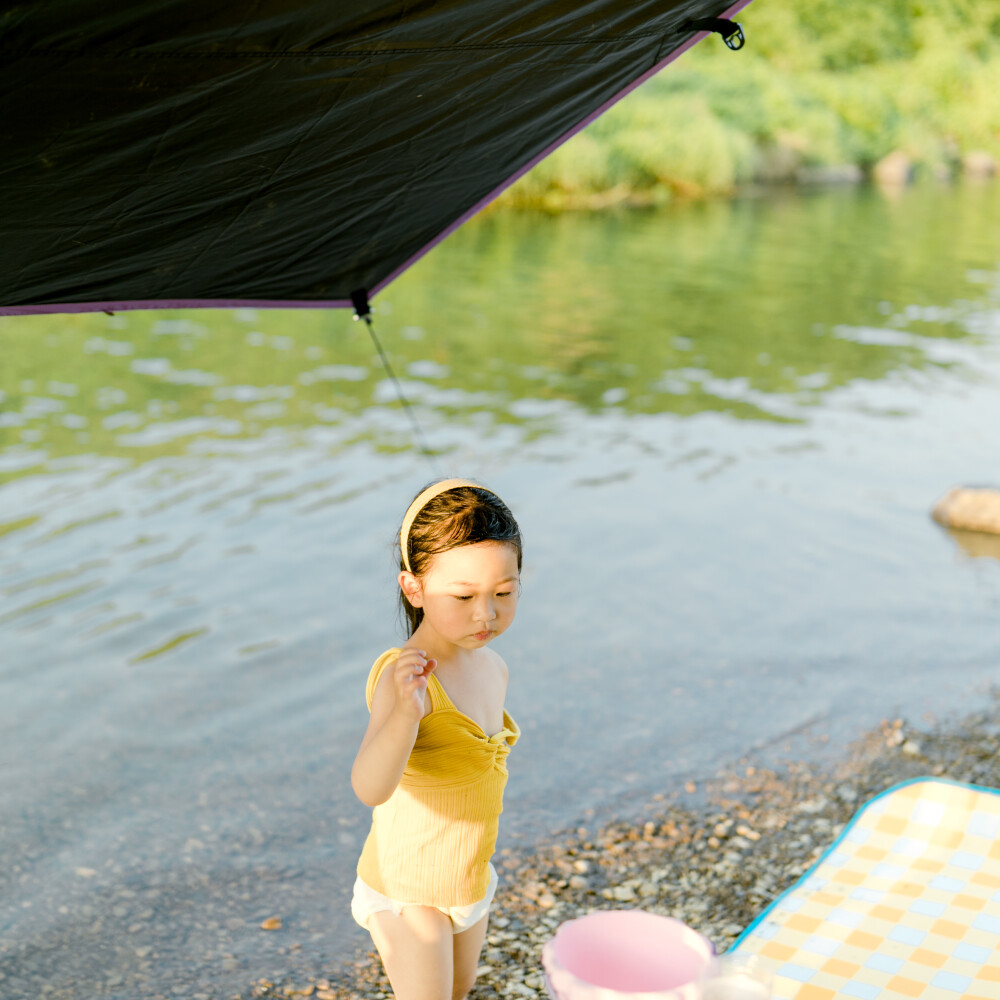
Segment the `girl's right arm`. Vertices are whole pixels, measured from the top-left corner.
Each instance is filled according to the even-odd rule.
[[[385,802],[397,787],[416,739],[419,723],[425,713],[425,693],[429,677],[436,666],[436,660],[426,660],[423,650],[404,648],[393,665],[384,670],[373,692],[370,721],[352,769],[351,779],[352,787],[361,801],[371,808]]]

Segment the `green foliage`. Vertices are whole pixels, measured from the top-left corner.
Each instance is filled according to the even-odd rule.
[[[753,36],[757,53],[779,67],[799,71],[818,70],[849,71],[857,67],[912,57],[916,52],[915,26],[922,17],[921,9],[925,5],[904,0],[881,0],[877,3],[848,0],[812,0],[810,4],[791,3],[786,0],[767,0],[744,15],[746,22],[760,23]]]
[[[919,165],[945,170],[965,153],[978,150],[1000,155],[1000,0],[813,0],[757,0],[740,15],[750,41],[737,55],[711,37],[625,99],[527,175],[504,196],[503,202],[551,207],[598,204],[619,198],[660,199],[673,193],[689,196],[725,193],[748,181],[794,180],[802,168],[854,165],[867,169],[889,153],[900,149]]]

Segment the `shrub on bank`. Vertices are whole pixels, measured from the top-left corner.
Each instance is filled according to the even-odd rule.
[[[969,0],[893,0],[876,6],[861,0],[819,0],[805,7],[792,0],[758,0],[740,16],[749,38],[747,48],[733,54],[712,37],[621,102],[542,163],[504,194],[501,203],[555,208],[604,204],[619,200],[645,201],[724,194],[747,182],[795,181],[813,177],[860,176],[889,154],[899,150],[918,166],[943,174],[957,169],[963,156],[977,151],[1000,157],[1000,3]]]

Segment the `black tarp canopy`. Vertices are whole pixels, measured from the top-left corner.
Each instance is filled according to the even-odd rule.
[[[0,314],[173,306],[346,306],[357,289],[374,294],[521,174],[607,107],[705,35],[691,27],[691,19],[732,16],[747,0],[722,8],[717,0],[339,0],[131,0],[119,6],[100,0],[34,0],[0,6]]]

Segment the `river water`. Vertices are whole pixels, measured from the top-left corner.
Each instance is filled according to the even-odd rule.
[[[522,522],[526,559],[518,621],[497,645],[512,669],[508,707],[525,734],[513,754],[500,846],[529,843],[549,830],[623,814],[747,755],[831,754],[886,716],[942,717],[981,705],[996,680],[1000,642],[1000,547],[973,550],[932,522],[928,510],[952,485],[1000,481],[1000,187],[968,184],[899,190],[825,189],[618,214],[488,215],[464,227],[376,300],[376,324],[435,457],[421,455],[363,327],[343,312],[245,310],[12,318],[0,321],[0,747],[0,996],[234,997],[259,977],[321,975],[365,940],[347,916],[348,893],[368,817],[349,789],[349,769],[366,721],[362,688],[372,659],[398,640],[390,543],[411,494],[435,475],[475,476],[503,495]],[[280,932],[259,929],[273,915],[284,920]]]

